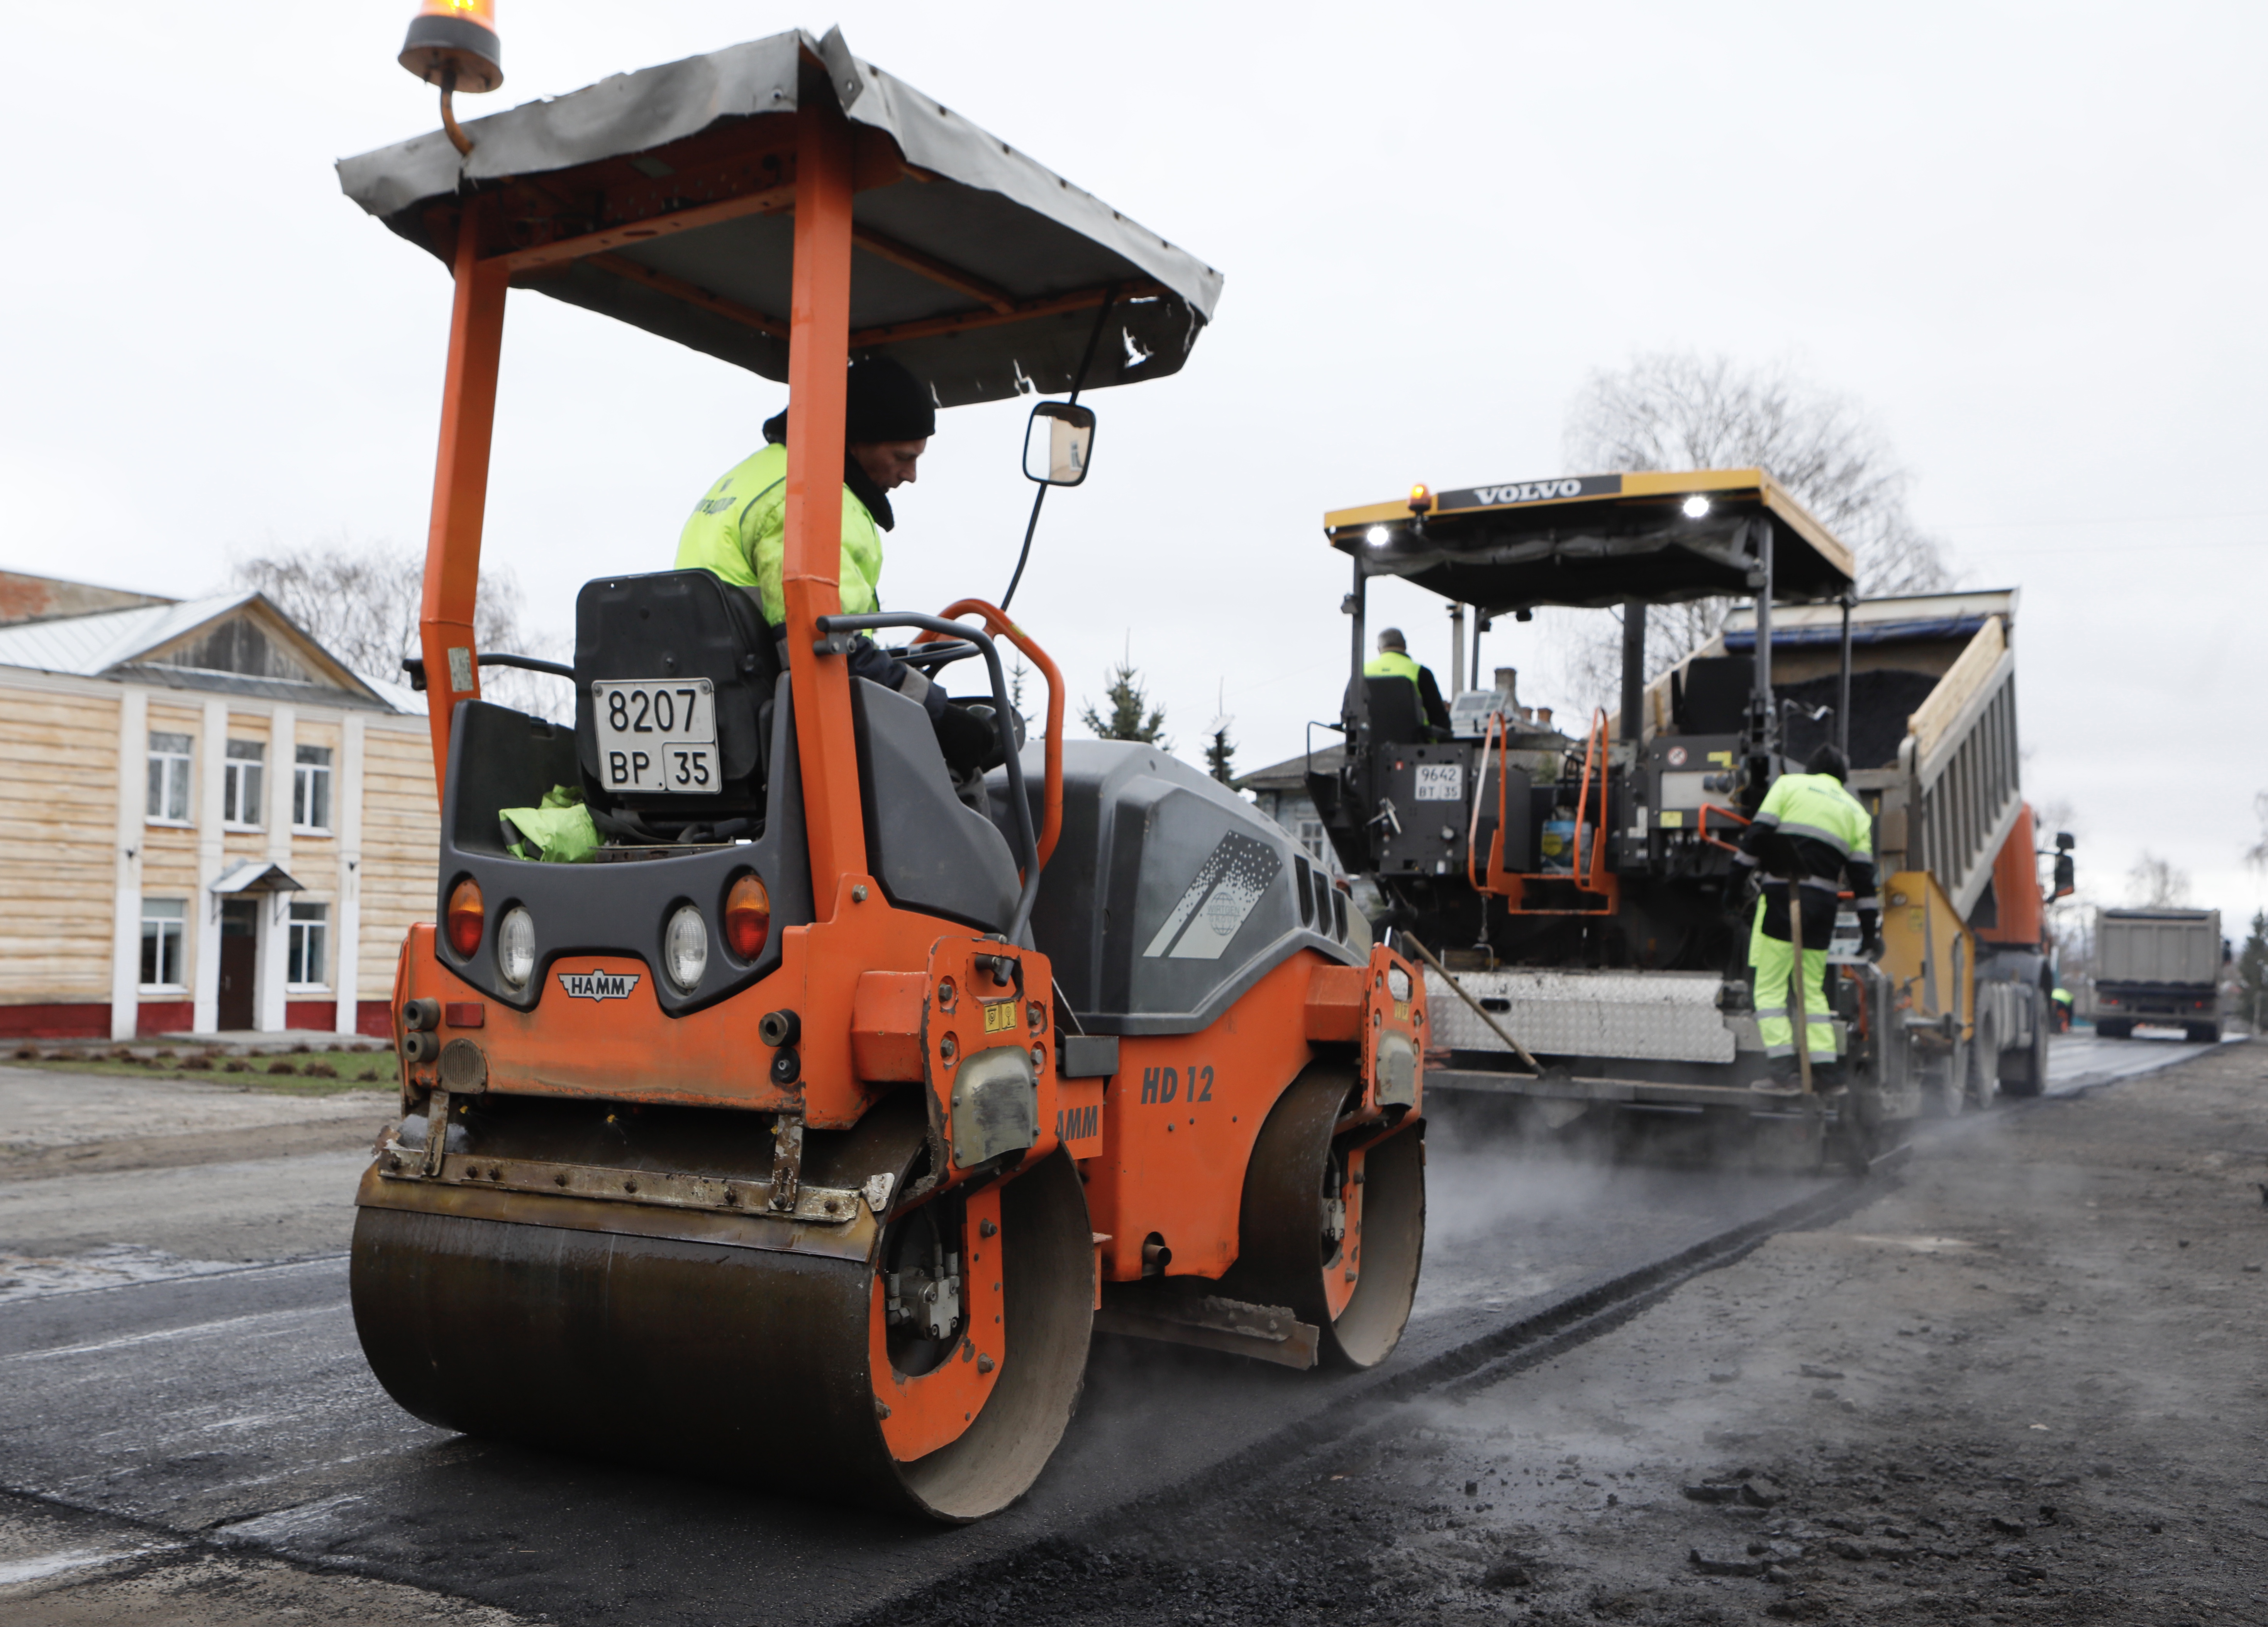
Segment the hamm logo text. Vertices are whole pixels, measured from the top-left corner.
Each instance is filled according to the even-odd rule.
[[[594,970],[586,972],[563,972],[558,975],[560,983],[568,997],[601,1002],[609,999],[627,999],[639,983],[640,975],[620,974]]]

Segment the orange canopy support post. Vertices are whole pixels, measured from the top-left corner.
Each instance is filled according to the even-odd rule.
[[[438,797],[445,782],[454,704],[479,696],[474,623],[508,274],[502,267],[481,261],[479,252],[482,202],[472,199],[460,213],[454,258],[455,285],[420,622]]]
[[[842,611],[839,587],[854,191],[850,131],[831,93],[807,90],[798,110],[783,576],[785,629],[809,845],[814,903],[821,920],[832,918],[843,880],[865,872],[864,835],[847,664],[842,658],[817,655],[815,619]]]

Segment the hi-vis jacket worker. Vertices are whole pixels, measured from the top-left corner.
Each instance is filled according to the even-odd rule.
[[[1447,740],[1451,732],[1450,718],[1432,672],[1408,654],[1403,633],[1395,627],[1383,628],[1376,637],[1378,653],[1366,662],[1363,670],[1366,677],[1397,676],[1410,681],[1418,690],[1423,722],[1438,732],[1440,739]]]
[[[1845,786],[1848,765],[1837,747],[1826,744],[1812,755],[1804,774],[1785,774],[1773,784],[1741,843],[1737,860],[1747,875],[1769,874],[1756,909],[1750,944],[1755,1005],[1771,1071],[1771,1081],[1758,1087],[1780,1094],[1800,1092],[1793,1028],[1789,1012],[1793,961],[1790,922],[1790,892],[1799,896],[1803,950],[1802,988],[1814,1082],[1829,1089],[1842,1083],[1825,988],[1826,952],[1836,919],[1841,878],[1847,876],[1855,896],[1864,953],[1872,956],[1879,944],[1879,904],[1870,817]]]
[[[881,357],[858,362],[848,372],[839,593],[843,614],[877,613],[882,556],[880,534],[895,522],[887,492],[917,479],[917,465],[936,428],[936,408],[930,391],[895,360]],[[775,637],[784,636],[785,618],[783,584],[787,415],[784,409],[762,426],[767,444],[712,484],[683,527],[675,562],[677,569],[704,568],[726,583],[753,590]],[[993,726],[954,705],[923,674],[884,654],[867,637],[859,634],[848,658],[851,672],[922,703],[955,774],[993,765],[1000,755]]]

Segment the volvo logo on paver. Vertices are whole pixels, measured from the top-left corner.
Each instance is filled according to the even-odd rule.
[[[1442,493],[1438,497],[1438,506],[1445,511],[1477,507],[1491,507],[1589,497],[1617,495],[1621,493],[1623,478],[1619,474],[1503,483]]]
[[[570,998],[591,999],[595,1002],[628,998],[638,984],[641,975],[612,973],[595,969],[588,972],[563,972],[558,975],[562,987]]]

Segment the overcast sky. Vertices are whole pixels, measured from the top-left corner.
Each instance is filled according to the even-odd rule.
[[[503,1],[507,84],[479,113],[781,30],[842,24],[852,48],[1219,268],[1227,280],[1215,323],[1176,378],[1090,397],[1101,419],[1093,479],[1050,499],[1017,611],[1070,675],[1074,710],[1129,647],[1189,758],[1222,703],[1247,768],[1298,752],[1305,719],[1333,716],[1345,670],[1344,569],[1320,539],[1322,512],[1406,490],[1559,475],[1563,412],[1589,372],[1664,347],[1778,363],[1863,402],[1912,473],[1915,517],[1946,541],[1965,586],[2022,588],[2017,638],[2027,793],[2072,806],[2088,891],[2112,903],[2146,848],[2191,872],[2197,901],[2249,916],[2268,888],[2242,862],[2268,774],[2261,653],[2268,502],[2256,484],[2265,416],[2261,6],[1089,6],[850,4],[802,14],[753,4]],[[225,581],[232,552],[341,537],[423,546],[449,294],[445,271],[342,198],[332,162],[432,128],[434,96],[393,63],[412,4],[357,0],[242,10],[115,1],[12,14],[14,77],[0,113],[11,151],[0,439],[0,565],[184,595]],[[517,575],[532,622],[563,632],[585,578],[669,564],[683,516],[716,476],[753,448],[784,387],[534,294],[514,294],[508,320],[487,553]],[[1005,586],[1030,492],[1016,468],[1022,409],[1010,402],[948,415],[890,539],[885,601],[923,608]],[[1551,703],[1555,652],[1506,623],[1488,659],[1523,667],[1523,698]],[[1378,593],[1423,659],[1447,668],[1447,625],[1437,601]]]

